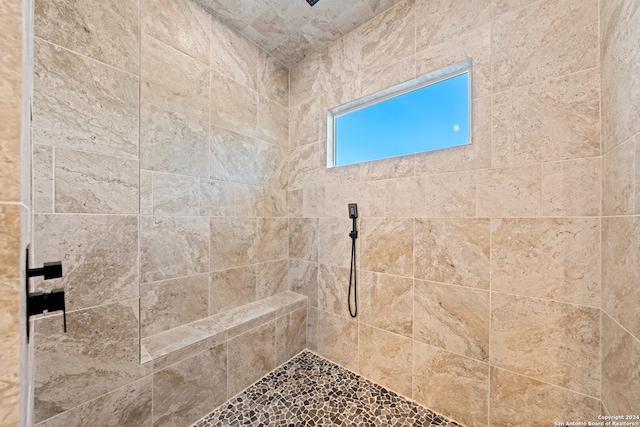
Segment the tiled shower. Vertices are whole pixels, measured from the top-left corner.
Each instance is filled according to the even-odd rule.
[[[347,14],[338,23],[337,38],[319,51],[307,46],[303,60],[294,54],[290,39],[266,53],[233,27],[234,21],[211,14],[214,2],[186,0],[33,1],[33,71],[23,71],[22,85],[32,85],[31,145],[22,151],[22,163],[31,158],[31,199],[20,194],[19,118],[0,125],[0,287],[20,290],[19,228],[32,218],[33,265],[60,259],[66,269],[63,280],[33,283],[37,290],[65,287],[68,333],[62,333],[61,314],[47,315],[33,321],[33,424],[41,427],[93,425],[116,426],[189,426],[305,348],[465,426],[553,425],[555,421],[598,421],[598,415],[640,415],[640,170],[636,165],[640,141],[640,2],[634,0],[438,0],[366,1],[372,18],[349,32]],[[469,57],[473,59],[473,143],[467,146],[332,169],[326,169],[326,110]],[[18,425],[17,297],[0,299],[11,332],[0,336],[2,378],[0,416],[1,425]],[[0,87],[19,87],[19,56],[19,0],[1,5],[0,23],[18,34],[3,44]],[[360,205],[359,316],[352,320],[346,307],[350,252],[348,202]],[[255,322],[181,347],[175,343],[203,329],[195,326],[232,312]],[[19,117],[19,89],[0,105],[2,117]],[[285,309],[273,302],[295,294],[306,297],[306,306]],[[146,350],[159,341],[174,349],[157,357]],[[272,1],[263,13],[278,16],[280,0]]]

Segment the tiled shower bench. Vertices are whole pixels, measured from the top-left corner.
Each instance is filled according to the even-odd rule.
[[[142,339],[141,363],[150,367],[153,372],[153,386],[154,400],[158,396],[165,396],[166,405],[154,405],[153,410],[154,425],[188,425],[196,421],[305,349],[306,345],[307,297],[288,291],[263,299]]]

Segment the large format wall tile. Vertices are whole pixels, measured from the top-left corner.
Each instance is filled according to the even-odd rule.
[[[293,259],[289,260],[288,273],[288,290],[303,295],[307,296],[309,307],[318,307],[318,264]]]
[[[274,172],[272,157],[275,147],[263,141],[215,127],[211,127],[210,162],[210,177],[213,179],[253,185],[265,185],[270,177]]]
[[[200,212],[199,205],[200,192],[199,187],[199,179],[194,177],[174,175],[158,173],[154,173],[153,180],[153,214],[157,216],[198,216]]]
[[[257,85],[259,93],[288,108],[289,98],[289,70],[283,65],[264,51],[258,50],[258,68]]]
[[[67,316],[67,333],[63,332],[62,315],[53,315],[36,320],[34,330],[34,394],[35,422],[39,422],[132,382],[150,371],[139,363],[138,304],[137,298],[85,310],[69,312]]]
[[[496,169],[490,169],[479,171],[477,177],[477,215],[489,217],[512,216],[540,216],[542,207],[542,193],[541,164]]]
[[[205,275],[198,275],[142,285],[140,287],[140,333],[143,338],[209,316],[209,277]]]
[[[261,209],[264,193],[261,187],[232,183],[230,182],[200,179],[200,215],[221,216],[241,218],[252,218],[261,213]]]
[[[356,35],[360,40],[360,55],[358,63],[360,69],[371,70],[381,68],[389,64],[389,59],[392,55],[398,60],[414,54],[416,35],[415,29],[416,11],[416,5],[414,0],[406,0],[399,5],[377,16],[359,28]]]
[[[211,217],[210,221],[211,237],[211,270],[222,270],[235,267],[247,265],[255,262],[256,258],[256,244],[257,220],[245,218],[233,218]]]
[[[293,68],[290,69],[290,94],[289,107],[292,108],[311,98],[316,94],[320,93],[323,88],[324,79],[322,69],[323,69],[321,52],[311,55]]]
[[[413,276],[414,219],[374,218],[364,218],[361,223],[360,250],[361,256],[361,269],[409,277]]]
[[[426,211],[425,196],[425,180],[421,177],[412,177],[386,181],[386,207],[385,212],[388,217],[423,217]]]
[[[465,171],[463,172],[456,172],[447,174],[431,175],[426,176],[424,184],[426,195],[426,217],[430,218],[437,217],[474,217],[476,213],[476,171]]]
[[[620,14],[617,20],[618,29],[606,29],[603,22],[603,31],[613,31],[609,39],[603,39],[602,45],[604,50],[601,58],[602,64],[602,136],[604,153],[640,132],[640,127],[637,118],[640,113],[640,40],[640,15],[637,4],[633,2],[602,2],[602,8],[609,7],[607,3],[615,3]],[[612,22],[616,22],[616,18],[612,18]],[[635,7],[635,13],[631,14]]]
[[[318,262],[318,220],[314,218],[291,218],[289,221],[289,232],[288,236],[289,242],[289,258],[309,261],[314,262]]]
[[[3,119],[0,123],[0,184],[0,201],[14,202],[20,200],[21,190],[20,181],[21,177],[20,152],[23,85],[31,85],[28,80],[23,81],[23,75],[33,72],[28,68],[23,69],[22,64],[29,64],[23,58],[23,51],[27,50],[22,44],[23,34],[27,26],[21,11],[21,2],[14,0],[4,2],[0,15],[0,24],[3,29],[2,60],[0,60],[0,86],[3,92],[0,101],[0,115]],[[6,418],[17,419],[18,405],[7,404],[7,408],[12,407]]]
[[[318,273],[318,307],[322,310],[326,312],[345,317],[349,315],[347,300],[348,296],[349,276],[349,269],[321,264],[320,263]]]
[[[318,144],[308,144],[304,146],[292,149],[289,154],[289,162],[290,166],[288,184],[290,190],[294,190],[318,185],[318,180],[320,177],[320,168],[324,161],[325,163],[327,158],[323,158]]]
[[[64,275],[61,279],[45,282],[40,280],[34,283],[39,290],[49,290],[60,287],[65,288],[67,309],[74,310],[138,297],[138,219],[134,216],[66,215],[35,215],[33,225],[34,241],[32,266],[40,266],[43,262],[62,261]]]
[[[256,266],[256,299],[263,299],[285,291],[288,289],[288,260],[284,259],[275,261],[263,263]]]
[[[44,143],[58,147],[75,149],[135,159],[138,155],[138,78],[40,40],[35,40],[33,131],[33,142]]]
[[[460,287],[416,280],[415,285],[414,322],[413,339],[462,355],[485,362],[489,360],[489,336],[490,300],[488,291]]]
[[[489,365],[436,348],[429,345],[414,341],[413,359],[413,387],[412,398],[419,403],[431,409],[466,425],[484,427],[488,426],[488,402],[487,398],[488,390]]]
[[[542,216],[596,216],[600,214],[601,189],[602,159],[598,157],[542,164]]]
[[[489,289],[489,219],[457,219],[417,219],[415,230],[415,277],[432,281],[486,289]]]
[[[452,39],[455,40],[459,37],[489,23],[491,17],[490,0],[473,0],[465,2],[460,2],[449,0],[438,0],[434,1],[416,0],[416,23],[417,43],[418,51]]]
[[[615,0],[617,1],[603,2],[600,3],[600,24],[601,58],[605,57],[611,45],[627,26],[640,8],[640,4],[632,0]]]
[[[211,72],[211,79],[211,124],[218,127],[231,130],[246,135],[255,135],[257,123],[257,92],[235,81],[216,72]]]
[[[32,198],[33,202],[32,209],[34,213],[53,213],[53,199],[54,195],[53,191],[54,185],[53,147],[41,145],[34,145],[32,153]]]
[[[288,146],[288,136],[289,138],[288,128],[289,124],[288,109],[264,96],[259,95],[257,107],[257,125],[255,133],[256,137],[273,144],[284,147]]]
[[[227,368],[228,358],[226,345],[219,345],[204,352],[153,374],[153,394],[154,398],[153,413],[153,425],[158,427],[165,426],[176,426],[194,423],[210,411],[226,401]]]
[[[503,13],[518,10],[530,5],[530,4],[535,3],[540,0],[491,0],[492,6],[492,10],[493,16],[498,16]]]
[[[197,274],[206,272],[209,267],[209,222],[207,218],[197,217],[141,217],[140,255],[141,263],[141,283],[153,282],[177,277]]]
[[[636,217],[602,218],[602,308],[617,321],[638,338],[640,337],[640,313],[637,308],[637,303],[640,299],[640,289],[638,285],[638,271],[640,271],[640,254],[638,250],[640,243],[640,219]]]
[[[492,367],[491,371],[490,398],[490,426],[495,427],[511,427],[527,425],[534,422],[538,425],[553,425],[554,421],[567,420],[590,420],[597,421],[600,408],[599,400],[589,397],[527,377],[519,375],[515,373]]]
[[[288,256],[288,222],[286,218],[259,218],[257,224],[256,245],[256,261],[263,262],[286,259]]]
[[[603,156],[602,206],[602,215],[628,215],[634,213],[634,207],[635,165],[634,158],[636,150],[634,138],[617,146]]]
[[[62,213],[138,214],[139,206],[139,165],[138,161],[83,152],[60,149],[55,150],[55,213]]]
[[[147,376],[141,379],[87,402],[38,424],[37,427],[59,427],[80,426],[88,423],[94,426],[107,427],[152,427],[152,376]]]
[[[0,288],[2,292],[0,299],[0,413],[0,423],[8,425],[19,425],[20,418],[21,374],[21,341],[21,310],[20,303],[23,285],[20,280],[19,276],[23,266],[20,258],[21,250],[20,234],[22,229],[26,229],[25,222],[29,214],[25,208],[17,204],[0,204]],[[3,10],[0,14],[0,23],[3,23]]]
[[[344,215],[344,218],[319,218],[318,229],[318,261],[322,264],[344,267],[348,268],[350,264],[351,248],[351,240],[348,235],[352,228],[351,220]],[[362,251],[362,241],[356,241],[358,251]],[[359,212],[361,208],[359,203]]]
[[[410,396],[412,391],[412,374],[413,352],[411,339],[368,326],[360,325],[359,330],[359,343],[358,347],[359,373],[365,377],[405,396]]]
[[[598,9],[597,0],[544,0],[522,9],[501,15],[493,22],[492,43],[492,65],[493,87],[495,92],[500,92],[506,89],[523,86],[552,77],[556,77],[582,70],[592,68],[598,64]]]
[[[201,121],[209,121],[210,70],[207,66],[163,43],[147,35],[143,35],[141,51],[141,100],[152,104],[188,115]]]
[[[35,35],[50,42],[133,74],[137,74],[139,62],[138,47],[140,30],[139,23],[139,6],[138,2],[131,0],[120,1],[112,0],[96,3],[89,0],[74,1],[68,0],[49,1],[45,0],[36,0],[34,4],[34,25]]]
[[[319,97],[315,97],[310,100],[299,105],[289,110],[289,143],[291,147],[297,147],[316,142],[321,138],[320,131],[320,121],[325,118],[321,114],[321,103],[322,99]]]
[[[195,1],[185,0],[143,0],[141,4],[142,20],[142,28],[143,32],[201,62],[208,65],[210,56],[209,50],[211,34],[210,14]]]
[[[283,315],[276,319],[276,365],[282,365],[297,354],[306,348],[307,336],[307,308],[305,307]]]
[[[253,329],[228,341],[228,375],[227,396],[232,397],[272,370],[276,368],[276,321],[271,322]]]
[[[254,265],[227,270],[212,272],[211,276],[209,298],[209,314],[211,315],[226,311],[249,303],[256,300],[256,267]]]
[[[259,48],[244,37],[223,23],[216,15],[211,17],[212,25],[211,62],[212,67],[222,74],[252,89],[257,89],[258,56]]]
[[[600,306],[600,223],[598,218],[578,218],[566,219],[510,219],[494,220],[492,224],[491,281],[491,290],[596,307]]]
[[[622,328],[605,312],[602,316],[602,396],[604,405],[613,414],[634,414],[638,407],[637,400],[640,395],[640,383],[637,376],[640,371],[640,341]]]
[[[358,62],[361,53],[360,44],[360,39],[356,37],[356,33],[351,33],[337,40],[322,51],[322,60],[321,67],[324,80],[323,83],[327,91],[338,89],[354,79],[358,74]],[[327,107],[332,108],[339,105],[330,105]]]
[[[600,82],[599,67],[589,70],[498,94],[493,96],[492,125],[493,139],[492,156],[492,167],[596,156],[600,155]]]
[[[140,114],[140,168],[160,172],[203,177],[209,177],[209,135],[208,124],[194,118],[146,103],[142,103]]]
[[[359,294],[358,298],[359,308],[359,317],[360,321],[380,329],[409,337],[413,337],[413,300],[414,296],[413,279],[362,271],[358,276]]]
[[[358,344],[358,323],[349,318],[338,316],[319,310],[318,314],[317,329],[317,350],[320,355],[354,372],[358,372],[358,359],[354,357]]]
[[[492,294],[490,345],[492,364],[536,379],[576,391],[594,397],[599,395],[600,373],[599,359],[600,351],[600,313],[599,309],[497,293]]]

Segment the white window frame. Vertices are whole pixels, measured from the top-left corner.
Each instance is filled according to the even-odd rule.
[[[398,96],[435,84],[448,79],[468,73],[468,100],[469,110],[468,117],[469,141],[466,145],[471,144],[472,140],[472,59],[466,59],[410,80],[331,109],[327,111],[327,168],[341,167],[336,165],[336,145],[337,141],[335,131],[335,121],[339,117]],[[358,163],[362,163],[376,160],[368,160]],[[438,150],[455,147],[438,148]],[[405,156],[399,155],[385,158]],[[436,150],[426,150],[422,152],[434,151]]]

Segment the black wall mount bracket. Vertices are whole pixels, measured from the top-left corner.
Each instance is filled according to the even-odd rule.
[[[26,259],[26,267],[25,271],[26,275],[27,313],[27,320],[26,324],[27,332],[27,340],[29,340],[29,318],[34,315],[41,314],[45,311],[50,312],[59,311],[63,311],[64,332],[67,333],[65,294],[64,289],[55,289],[49,292],[29,292],[29,279],[33,277],[38,277],[43,276],[44,280],[49,280],[63,277],[62,263],[60,261],[44,263],[42,268],[29,269],[29,248],[27,248]]]

